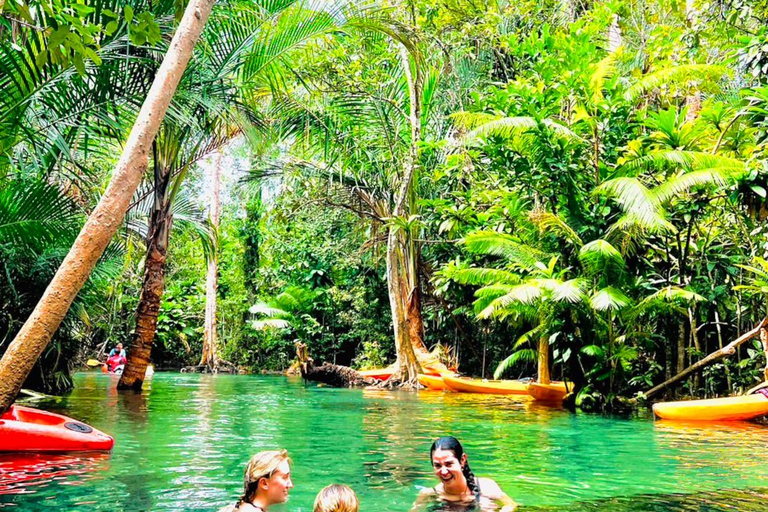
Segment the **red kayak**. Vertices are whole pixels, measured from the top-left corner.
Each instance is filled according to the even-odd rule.
[[[14,405],[4,414],[0,418],[0,452],[57,452],[80,451],[106,451],[111,450],[114,444],[114,439],[106,434],[87,425],[62,415],[22,406]]]

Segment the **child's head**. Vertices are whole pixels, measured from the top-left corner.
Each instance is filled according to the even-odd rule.
[[[326,487],[319,492],[314,503],[314,512],[358,512],[359,506],[359,502],[356,494],[349,486],[334,484]]]

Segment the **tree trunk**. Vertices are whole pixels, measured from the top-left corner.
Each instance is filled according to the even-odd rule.
[[[216,350],[217,340],[217,295],[218,273],[218,235],[216,246],[208,262],[206,285],[205,323],[202,354],[200,365],[206,366],[212,371],[217,365],[217,354]],[[215,164],[212,168],[211,177],[211,191],[210,220],[217,234],[219,229],[220,199],[221,149]]]
[[[165,282],[165,273],[168,244],[172,219],[170,212],[170,204],[165,203],[165,199],[161,199],[159,206],[154,209],[150,220],[147,241],[147,253],[145,259],[144,279],[136,316],[136,325],[125,368],[117,386],[119,390],[131,389],[137,391],[141,390],[150,359]],[[167,180],[164,187],[162,183],[156,183],[155,190],[157,195],[164,196],[167,185]],[[170,177],[170,170],[166,171],[166,179]]]
[[[36,307],[5,353],[0,363],[0,414],[4,413],[14,401],[25,380],[67,313],[74,299],[119,227],[132,197],[147,167],[149,149],[212,9],[213,0],[194,0],[189,3],[131,132],[110,183]]]
[[[677,373],[682,372],[685,367],[686,337],[685,334],[685,323],[681,320],[678,327],[677,361]]]
[[[391,306],[397,356],[397,370],[392,379],[405,383],[415,383],[421,370],[414,348],[414,343],[423,348],[423,342],[420,338],[412,342],[410,335],[411,329],[416,333],[423,332],[423,320],[421,316],[420,303],[418,289],[418,280],[413,259],[416,254],[415,245],[408,230],[390,224],[388,232],[386,258],[388,290]],[[403,45],[400,50],[400,55],[409,90],[411,138],[409,152],[392,210],[392,217],[404,219],[409,217],[418,162],[418,144],[421,132],[421,91],[422,77],[417,63],[412,67],[407,49]],[[414,316],[409,319],[409,310]]]
[[[418,253],[414,256],[415,262],[405,268],[411,269],[414,275],[409,277],[406,281],[412,284],[406,298],[406,316],[410,341],[415,351],[426,353],[427,349],[424,343],[424,323],[421,306],[421,291],[419,271],[419,257]]]
[[[391,226],[388,236],[386,256],[388,292],[391,307],[397,357],[396,366],[397,370],[392,377],[396,380],[404,383],[416,381],[421,369],[411,340],[406,312],[407,296],[408,287],[405,278],[402,274],[403,265],[402,256],[402,237]]]
[[[544,384],[549,384],[551,379],[549,365],[549,341],[547,336],[542,336],[539,338],[538,351],[538,361],[537,382]]]

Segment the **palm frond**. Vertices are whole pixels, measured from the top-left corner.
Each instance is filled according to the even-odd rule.
[[[505,258],[510,262],[519,265],[524,268],[531,269],[535,267],[536,263],[544,259],[546,255],[540,251],[521,242],[511,235],[500,233],[493,231],[479,231],[468,234],[463,241],[465,246],[471,253],[499,256]]]
[[[678,83],[701,82],[707,80],[712,81],[718,79],[727,73],[727,67],[715,65],[695,64],[664,68],[664,69],[645,75],[635,84],[626,91],[624,96],[627,101],[633,102],[648,92],[663,85],[673,83]]]
[[[614,287],[609,286],[596,291],[590,298],[590,304],[593,309],[597,311],[617,311],[622,309],[631,304],[631,299],[625,295],[622,291]]]
[[[269,329],[285,329],[291,327],[291,323],[287,319],[270,318],[263,320],[256,320],[251,322],[251,326],[256,330],[262,331]]]
[[[625,268],[625,262],[623,256],[615,247],[605,240],[601,239],[597,239],[583,246],[579,253],[578,257],[587,275],[592,276],[615,276],[624,272]]]
[[[651,232],[676,232],[674,226],[666,220],[664,211],[655,195],[636,178],[622,177],[609,180],[603,183],[594,190],[595,195],[603,195],[613,198],[627,214],[624,223],[637,223]]]
[[[466,140],[470,141],[491,136],[496,136],[510,138],[545,127],[558,136],[574,141],[582,139],[567,127],[556,121],[549,119],[538,120],[532,117],[519,116],[517,117],[501,117],[486,122],[475,128],[466,135]]]
[[[537,352],[533,349],[522,349],[516,351],[499,363],[494,372],[494,379],[500,379],[503,374],[515,366],[521,363],[533,363],[537,361]]]
[[[505,270],[488,268],[464,268],[452,271],[449,276],[452,279],[461,284],[468,285],[484,285],[497,284],[511,285],[518,284],[521,279],[518,275]]]
[[[582,246],[583,242],[576,232],[558,215],[546,211],[541,209],[534,209],[529,215],[529,220],[538,227],[541,232],[550,232],[568,241],[577,248]]]

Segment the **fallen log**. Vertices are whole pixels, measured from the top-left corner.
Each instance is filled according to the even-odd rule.
[[[307,345],[297,341],[296,348],[297,360],[299,364],[299,368],[302,378],[336,387],[352,387],[372,385],[376,382],[371,379],[367,379],[353,369],[345,366],[332,364],[327,362],[320,366],[315,366],[312,358],[308,356]]]
[[[322,383],[336,387],[350,387],[365,386],[373,384],[373,380],[365,378],[356,371],[351,368],[344,366],[331,364],[327,362],[320,366],[308,366],[305,371],[303,365],[301,374],[304,379]]]
[[[652,388],[644,393],[645,398],[649,398],[679,381],[696,371],[722,358],[732,355],[736,352],[736,348],[742,344],[760,334],[768,324],[768,317],[766,317],[752,330],[744,334],[724,347],[710,354],[704,358],[686,368],[666,381]]]

